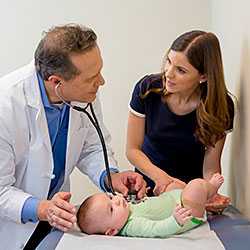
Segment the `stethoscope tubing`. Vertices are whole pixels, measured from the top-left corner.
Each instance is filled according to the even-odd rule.
[[[92,103],[88,103],[85,108],[82,108],[78,106],[72,106],[73,109],[77,111],[85,113],[95,128],[98,134],[99,138],[101,142],[103,153],[105,163],[106,173],[107,171],[108,184],[110,191],[114,196],[115,194],[114,190],[113,188],[111,176],[109,167],[109,163],[108,158],[106,145],[102,132],[95,114],[94,111]],[[93,119],[87,110],[88,107],[90,107],[91,115],[92,113]]]
[[[61,83],[60,82],[56,85],[55,89],[56,95],[60,98],[62,102],[71,108],[79,112],[82,112],[87,115],[88,119],[89,119],[96,130],[102,146],[103,155],[104,157],[105,167],[107,175],[108,184],[110,191],[113,195],[116,195],[112,184],[112,180],[110,172],[109,165],[107,150],[105,141],[102,132],[95,114],[94,109],[92,103],[88,103],[84,108],[78,106],[72,105],[64,100],[60,94],[58,92],[58,87],[59,87]],[[88,107],[90,107],[91,116],[90,114],[87,110]]]

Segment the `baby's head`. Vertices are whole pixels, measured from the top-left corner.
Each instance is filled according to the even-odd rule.
[[[82,232],[89,234],[97,234],[116,235],[121,229],[125,224],[128,218],[129,214],[129,207],[128,203],[122,196],[118,195],[114,196],[103,193],[99,193],[91,196],[86,199],[81,205],[78,211],[77,216],[77,221],[78,225]]]

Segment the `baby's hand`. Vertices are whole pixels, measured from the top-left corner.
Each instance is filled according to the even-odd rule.
[[[192,210],[181,206],[179,203],[175,208],[173,215],[179,225],[183,226],[186,222],[192,218]]]

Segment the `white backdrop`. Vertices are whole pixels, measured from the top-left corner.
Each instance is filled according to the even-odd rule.
[[[138,79],[148,73],[159,72],[163,56],[173,40],[180,34],[186,31],[194,29],[209,29],[211,25],[211,8],[209,0],[172,1],[168,0],[91,0],[74,0],[70,1],[64,0],[27,0],[23,1],[17,0],[1,1],[1,13],[0,18],[1,22],[0,71],[1,76],[27,63],[32,59],[34,51],[43,31],[48,29],[51,25],[64,24],[70,22],[77,22],[91,27],[97,32],[99,44],[101,48],[104,61],[103,73],[107,84],[102,88],[101,96],[105,122],[113,137],[113,144],[119,164],[124,169],[128,169],[129,165],[125,157],[125,145],[127,114],[127,108],[133,86]],[[79,203],[83,197],[94,190],[92,185],[86,184],[87,180],[75,172],[72,177],[73,202]]]
[[[249,189],[250,177],[250,131],[250,90],[249,86],[250,78],[249,72],[250,68],[250,31],[249,27],[250,13],[250,2],[246,0],[235,1],[233,0],[222,0],[220,1],[212,0],[212,27],[219,36],[221,41],[224,59],[226,81],[229,86],[231,91],[237,96],[238,102],[238,108],[234,131],[231,137],[231,145],[225,148],[223,160],[224,164],[224,173],[226,173],[227,186],[229,194],[232,198],[233,204],[245,215],[250,219],[250,193]]]

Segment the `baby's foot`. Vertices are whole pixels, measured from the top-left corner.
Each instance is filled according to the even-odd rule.
[[[224,177],[220,174],[219,173],[215,173],[211,178],[209,181],[209,183],[213,185],[216,189],[216,193],[217,192],[221,185],[222,185],[224,181]]]

